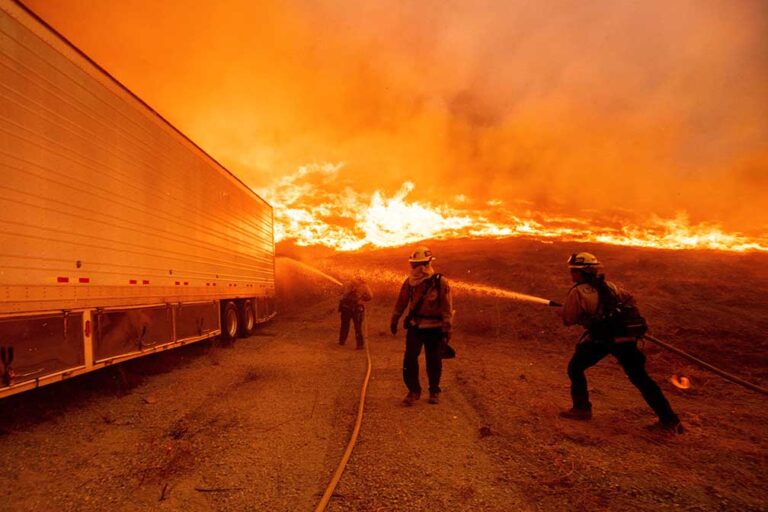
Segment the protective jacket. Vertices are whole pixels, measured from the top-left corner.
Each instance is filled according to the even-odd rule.
[[[452,322],[453,310],[451,289],[448,280],[441,275],[435,274],[413,286],[410,282],[410,278],[405,280],[402,286],[393,311],[392,321],[396,322],[407,308],[414,308],[421,300],[421,304],[413,316],[417,329],[423,329],[440,328],[443,333],[450,334],[452,329]]]
[[[587,283],[580,283],[573,286],[568,294],[562,309],[562,318],[565,326],[578,325],[588,328],[598,313],[598,306],[599,302],[598,293],[594,287]],[[634,299],[630,293],[611,282],[607,282],[608,287],[616,294],[619,301],[629,305],[636,305]]]
[[[642,336],[647,328],[645,321],[639,314],[636,303],[632,295],[627,291],[610,282],[605,282],[617,301],[622,304],[623,315],[612,319],[617,323],[607,323],[605,306],[600,303],[598,290],[589,283],[580,283],[572,287],[567,297],[561,314],[565,325],[580,325],[588,329],[582,337],[581,342],[596,338],[606,341],[613,340],[618,342],[625,341],[633,341]]]
[[[372,293],[370,287],[361,279],[355,279],[344,286],[341,299],[340,301],[339,310],[346,309],[353,310],[358,307],[364,306],[364,303],[370,301],[372,298]]]

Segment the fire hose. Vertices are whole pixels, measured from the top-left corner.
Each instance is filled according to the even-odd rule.
[[[736,376],[726,372],[671,345],[653,336],[646,334],[643,338],[654,343],[663,348],[678,355],[683,358],[696,364],[730,381],[757,392],[768,395],[768,389],[749,382]]]
[[[357,417],[354,426],[353,431],[344,453],[320,501],[315,509],[315,512],[323,512],[327,507],[345,469],[358,438],[364,413],[365,401],[372,368],[368,339],[365,344],[367,361],[367,370],[363,382],[361,391]]]

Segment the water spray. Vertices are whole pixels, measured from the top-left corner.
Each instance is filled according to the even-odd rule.
[[[318,269],[301,261],[295,259],[287,256],[279,256],[278,258],[290,261],[293,264],[302,268],[303,269],[321,277],[339,286],[343,286],[343,283],[337,279]]]
[[[553,307],[561,307],[561,304],[551,300],[502,288],[464,282],[453,280],[451,282],[453,287],[471,293],[489,295],[496,297],[531,303],[546,305]]]

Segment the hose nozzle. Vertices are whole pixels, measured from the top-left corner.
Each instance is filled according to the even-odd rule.
[[[564,306],[562,304],[552,300],[550,300],[548,305],[551,307],[560,307]]]

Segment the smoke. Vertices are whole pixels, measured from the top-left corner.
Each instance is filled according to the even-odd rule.
[[[369,195],[379,188],[395,194],[406,180],[414,184],[412,199],[450,205],[461,195],[463,209],[489,209],[489,200],[512,211],[532,210],[576,217],[626,215],[671,217],[684,210],[692,222],[718,223],[731,230],[763,234],[768,227],[768,87],[768,4],[760,0],[602,1],[398,1],[376,2],[297,1],[163,2],[105,0],[57,2],[33,0],[30,6],[247,182],[262,189],[312,162],[345,162],[319,192]]]

